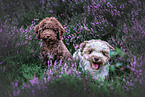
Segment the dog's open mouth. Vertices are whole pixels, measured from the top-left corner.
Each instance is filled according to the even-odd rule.
[[[101,64],[103,63],[101,62],[92,62],[92,68],[95,69],[99,69]]]

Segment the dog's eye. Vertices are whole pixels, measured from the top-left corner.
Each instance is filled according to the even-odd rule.
[[[53,29],[54,33],[55,32],[59,31],[57,29]]]
[[[93,50],[88,50],[88,53],[91,54]]]
[[[108,53],[104,51],[102,51],[103,55],[108,56]]]

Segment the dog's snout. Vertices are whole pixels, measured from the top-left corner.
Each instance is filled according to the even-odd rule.
[[[93,61],[98,61],[100,59],[97,57],[92,58],[95,60]]]
[[[46,35],[47,38],[51,37],[49,36],[51,35]]]

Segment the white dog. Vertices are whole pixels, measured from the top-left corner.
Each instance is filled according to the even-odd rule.
[[[101,81],[100,80],[104,81],[105,78],[109,76],[109,62],[110,54],[110,50],[115,50],[114,48],[105,41],[92,39],[93,40],[85,41],[84,42],[80,44],[80,47],[73,55],[74,60],[79,61],[79,66],[84,70],[82,71],[87,70],[90,72],[90,73],[93,79],[97,80]]]

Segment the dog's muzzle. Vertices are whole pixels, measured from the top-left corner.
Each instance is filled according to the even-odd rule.
[[[41,40],[45,40],[43,41],[48,42],[52,41],[52,39],[47,38],[45,38]]]
[[[93,57],[93,59],[92,64],[91,64],[93,69],[99,69],[100,67],[103,63],[98,57]]]

